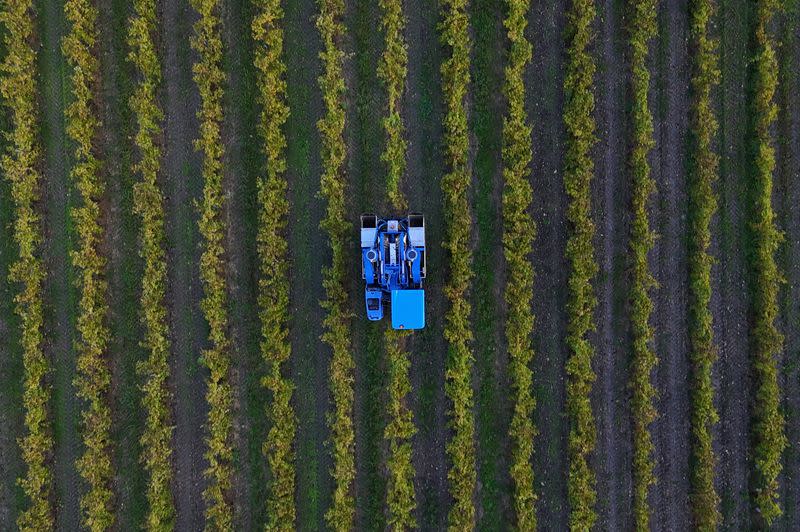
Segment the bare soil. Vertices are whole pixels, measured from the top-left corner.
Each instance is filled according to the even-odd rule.
[[[564,255],[568,232],[566,217],[567,198],[563,183],[563,164],[565,135],[563,121],[563,68],[566,57],[564,49],[565,4],[557,2],[536,3],[529,17],[528,36],[534,47],[532,63],[527,74],[528,99],[527,105],[533,130],[533,151],[532,174],[533,197],[532,212],[537,228],[533,257],[535,276],[533,307],[535,317],[533,370],[536,405],[533,419],[538,432],[535,442],[533,465],[538,495],[538,520],[556,529],[567,529],[567,445],[568,424],[565,414],[565,364],[569,354],[565,344],[568,265]]]
[[[79,424],[80,402],[75,395],[73,384],[76,373],[74,348],[77,295],[69,252],[74,247],[74,232],[69,214],[72,190],[68,173],[72,158],[64,127],[64,112],[69,96],[67,68],[61,53],[61,40],[66,31],[66,24],[60,3],[43,1],[37,3],[39,37],[42,44],[39,54],[40,77],[39,82],[41,109],[43,156],[43,220],[45,243],[43,255],[46,276],[44,288],[45,352],[53,367],[52,380],[52,407],[55,444],[53,461],[54,491],[56,503],[56,529],[61,530],[77,530],[80,522],[79,499],[82,485],[74,463],[82,451]]]
[[[629,402],[628,367],[630,348],[627,302],[628,298],[627,263],[629,236],[630,175],[627,164],[630,142],[627,116],[629,87],[627,79],[626,34],[624,24],[625,4],[618,0],[606,0],[598,4],[597,37],[595,46],[598,68],[595,84],[597,97],[595,115],[599,140],[595,151],[596,177],[593,187],[593,207],[597,223],[596,248],[599,271],[595,285],[598,299],[595,341],[597,352],[594,368],[597,373],[593,401],[597,430],[597,442],[594,460],[597,482],[599,525],[601,529],[616,530],[631,528],[631,427]]]
[[[442,121],[444,112],[441,89],[440,68],[443,52],[436,29],[439,19],[438,4],[417,0],[409,0],[404,6],[407,22],[406,40],[410,42],[407,87],[403,108],[403,118],[406,125],[408,145],[406,193],[410,207],[426,215],[427,270],[426,289],[426,328],[412,337],[410,342],[412,394],[411,406],[418,431],[412,441],[413,462],[416,469],[415,488],[417,496],[417,523],[423,530],[442,530],[445,526],[451,499],[448,491],[447,474],[450,465],[445,452],[445,446],[449,436],[446,413],[450,406],[444,394],[444,371],[447,354],[447,345],[443,338],[443,317],[447,307],[442,290],[448,275],[446,253],[442,246],[444,226],[440,181],[444,171],[442,160]]]
[[[112,449],[115,472],[114,485],[117,513],[116,526],[121,530],[138,529],[143,525],[147,508],[146,495],[146,475],[140,459],[141,453],[140,438],[145,424],[136,366],[146,355],[140,343],[143,333],[139,316],[140,282],[143,264],[138,255],[138,220],[132,210],[132,186],[135,178],[132,171],[132,119],[128,105],[132,87],[132,73],[125,44],[126,23],[131,13],[130,4],[120,0],[99,4],[101,83],[98,101],[103,126],[99,141],[107,187],[103,207],[105,238],[102,252],[107,258],[108,297],[111,302],[108,324],[112,333],[108,356],[112,377],[110,402],[114,418],[112,429],[114,444]]]
[[[226,198],[225,214],[227,227],[226,248],[228,260],[227,269],[227,282],[229,289],[230,331],[233,348],[231,381],[237,396],[236,421],[234,425],[234,436],[236,452],[234,480],[236,527],[243,530],[263,529],[266,519],[266,496],[267,464],[262,451],[267,432],[267,393],[259,381],[266,372],[259,346],[260,326],[257,294],[258,263],[255,243],[258,217],[257,182],[264,164],[261,154],[262,142],[255,129],[261,118],[255,102],[255,77],[250,23],[253,13],[252,2],[242,0],[224,3],[223,12],[223,41],[225,45],[225,69],[228,74],[228,82],[225,93],[225,122],[223,128],[225,151],[224,169],[225,173],[224,186]]]
[[[386,166],[380,158],[387,139],[380,119],[386,114],[387,100],[385,86],[377,78],[378,63],[384,47],[384,33],[380,28],[381,11],[376,1],[348,1],[345,22],[347,30],[343,44],[347,55],[345,63],[347,122],[346,133],[348,154],[347,161],[350,192],[350,221],[353,225],[353,250],[348,287],[350,291],[353,316],[353,351],[355,362],[355,391],[354,421],[356,434],[356,529],[361,530],[384,530],[386,526],[386,459],[389,450],[383,434],[387,423],[388,385],[384,344],[385,323],[370,323],[362,318],[364,312],[363,285],[357,251],[357,238],[360,213],[370,212],[388,216],[386,189]]]
[[[168,251],[168,298],[172,347],[170,388],[173,395],[175,429],[173,434],[174,494],[177,513],[177,530],[200,530],[204,522],[204,505],[202,495],[206,482],[204,476],[205,424],[208,408],[205,398],[206,372],[198,361],[207,338],[207,327],[199,306],[202,295],[198,266],[201,251],[195,204],[202,192],[201,155],[194,150],[192,141],[200,135],[196,113],[200,104],[198,91],[192,79],[191,67],[197,57],[189,45],[193,22],[198,18],[187,0],[162,0],[161,12],[163,73],[164,136],[165,146],[162,175],[167,214],[166,227]]]
[[[658,188],[651,201],[651,225],[658,235],[651,258],[651,267],[659,286],[653,293],[654,309],[651,322],[655,325],[655,348],[659,363],[652,377],[659,395],[656,401],[659,416],[651,427],[655,450],[657,484],[650,490],[651,522],[654,530],[686,530],[690,527],[688,507],[690,442],[689,411],[689,369],[687,315],[688,293],[687,234],[687,209],[688,205],[686,172],[689,99],[688,5],[686,0],[670,0],[660,3],[658,16],[659,36],[651,50],[652,87],[650,101],[653,113],[655,146],[651,156],[652,176]]]
[[[784,509],[782,529],[792,530],[800,528],[800,304],[800,214],[796,211],[800,202],[800,103],[796,97],[800,90],[800,26],[798,22],[799,13],[793,12],[783,17],[780,33],[782,43],[779,49],[780,70],[778,103],[780,110],[777,134],[777,156],[778,162],[774,200],[779,217],[779,225],[785,232],[785,241],[781,253],[781,263],[786,279],[781,299],[782,327],[785,337],[782,377],[785,401],[783,406],[787,421],[786,430],[789,445],[784,455],[784,467],[781,498]]]
[[[16,260],[18,253],[13,237],[13,205],[10,182],[6,179],[0,179],[0,373],[6,380],[0,388],[0,529],[14,529],[23,494],[17,483],[17,478],[24,474],[24,465],[17,440],[24,432],[24,415],[21,398],[24,375],[21,351],[19,327],[20,321],[15,312],[14,296],[18,293],[19,287],[8,280],[9,267]],[[7,132],[11,122],[5,115],[0,118],[0,130]],[[8,149],[8,141],[0,141],[0,149]]]

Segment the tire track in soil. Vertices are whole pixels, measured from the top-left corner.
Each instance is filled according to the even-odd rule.
[[[416,521],[422,530],[441,530],[445,528],[448,510],[451,504],[447,480],[449,462],[444,449],[449,436],[446,413],[450,407],[444,393],[444,372],[447,348],[443,335],[445,304],[443,286],[448,274],[442,242],[444,227],[442,197],[440,183],[444,170],[442,163],[443,138],[442,134],[443,106],[440,71],[442,52],[437,31],[439,18],[438,3],[421,0],[409,0],[404,4],[407,21],[406,41],[410,44],[406,96],[403,106],[403,115],[408,143],[406,193],[411,208],[425,214],[427,247],[426,310],[426,328],[411,337],[408,345],[411,356],[411,384],[410,405],[418,431],[412,440],[412,459],[416,469],[415,488],[417,499]]]
[[[565,342],[567,318],[566,313],[568,265],[565,255],[567,232],[566,210],[568,201],[564,187],[562,169],[565,135],[563,117],[563,69],[566,59],[564,38],[566,21],[565,12],[566,4],[558,2],[535,2],[530,14],[527,34],[534,47],[532,63],[528,70],[526,84],[528,88],[527,105],[533,130],[533,157],[532,161],[533,201],[531,210],[537,227],[537,236],[532,257],[535,274],[533,309],[536,319],[533,338],[535,352],[533,363],[535,408],[533,420],[538,431],[533,459],[538,500],[538,521],[558,530],[567,529],[568,506],[567,501],[567,446],[568,424],[564,415],[566,404],[566,377],[564,369],[568,354]]]
[[[506,61],[507,32],[503,26],[504,6],[490,0],[479,0],[471,3],[470,13],[474,37],[472,64],[472,82],[471,113],[469,125],[474,141],[473,188],[475,192],[471,206],[475,221],[477,238],[473,251],[475,276],[471,303],[474,310],[475,362],[473,381],[475,402],[477,486],[476,495],[476,527],[481,530],[501,530],[514,521],[511,497],[513,488],[509,468],[511,442],[508,436],[513,406],[512,395],[499,392],[511,388],[507,372],[508,358],[505,337],[505,303],[504,299],[505,271],[502,236],[502,203],[503,181],[501,150],[503,119],[506,109],[506,101],[502,91]]]
[[[799,5],[794,3],[794,12],[783,14],[782,45],[778,50],[780,60],[778,138],[777,148],[778,166],[774,200],[779,209],[779,225],[785,232],[785,240],[781,250],[782,266],[787,282],[783,287],[781,303],[782,329],[785,334],[785,344],[782,376],[785,401],[783,406],[787,422],[786,430],[789,446],[784,454],[781,500],[784,507],[784,515],[778,527],[787,530],[797,530],[800,526],[800,303],[800,213],[797,208],[800,203],[800,105],[796,94],[800,93],[800,42]]]
[[[714,376],[720,421],[714,434],[718,476],[717,488],[721,499],[722,529],[739,530],[749,527],[748,481],[751,468],[749,457],[749,405],[750,389],[748,348],[749,330],[750,284],[747,277],[746,234],[748,230],[746,201],[748,181],[748,158],[747,133],[749,112],[746,91],[750,53],[750,4],[741,0],[723,0],[719,6],[720,55],[722,76],[719,90],[720,106],[719,118],[720,178],[717,188],[719,196],[719,213],[712,225],[712,255],[717,257],[717,267],[712,269],[712,310],[715,337],[719,352],[719,360]]]
[[[24,411],[22,405],[22,384],[24,377],[20,339],[20,321],[15,312],[14,296],[19,292],[19,285],[10,282],[8,277],[10,265],[18,258],[18,249],[13,239],[13,204],[10,181],[4,176],[0,176],[0,375],[3,379],[3,384],[0,388],[0,530],[14,529],[18,514],[24,507],[24,495],[16,480],[26,472],[17,440],[24,432]],[[0,118],[0,132],[7,133],[12,124],[7,110],[3,108]],[[3,135],[0,141],[0,150],[4,153],[10,146]],[[0,45],[1,60],[5,58],[5,45]]]
[[[180,530],[200,530],[204,524],[204,505],[202,494],[206,484],[203,472],[207,465],[205,458],[205,425],[208,409],[205,397],[207,372],[198,361],[209,331],[198,304],[202,296],[198,267],[201,251],[195,204],[202,192],[201,155],[193,149],[193,140],[200,134],[196,113],[200,106],[199,94],[193,81],[191,68],[197,57],[188,44],[197,15],[186,0],[162,0],[161,13],[163,73],[164,130],[165,150],[163,165],[164,192],[166,199],[166,225],[168,276],[168,306],[172,345],[170,390],[173,395],[173,409],[175,424],[173,436],[173,463],[174,469],[173,492],[177,513],[176,528]]]
[[[355,254],[361,213],[369,212],[388,216],[386,197],[386,165],[380,158],[387,138],[380,120],[386,113],[386,89],[377,76],[377,66],[384,47],[384,32],[380,30],[381,11],[377,2],[370,0],[351,0],[346,3],[345,23],[347,27],[345,47],[347,57],[344,70],[347,88],[347,163],[352,185],[350,221],[354,230],[353,249]],[[386,460],[388,453],[384,432],[387,423],[388,385],[383,334],[387,322],[371,323],[365,319],[360,260],[353,260],[350,267],[353,321],[353,350],[355,361],[355,389],[354,422],[356,433],[356,479],[355,483],[356,509],[355,525],[358,530],[384,530],[386,526]]]
[[[44,327],[47,332],[44,349],[45,355],[52,364],[51,382],[53,387],[52,408],[54,435],[53,477],[56,530],[77,531],[80,521],[79,497],[83,487],[74,464],[83,449],[79,429],[81,403],[75,395],[73,384],[76,372],[74,344],[77,306],[77,288],[74,283],[74,273],[69,254],[75,243],[75,232],[69,212],[73,190],[69,176],[72,158],[65,131],[65,108],[68,103],[70,91],[65,61],[61,52],[61,40],[67,29],[62,2],[37,0],[38,32],[40,39],[39,61],[43,162],[42,214],[44,234],[43,262],[47,274],[44,284]]]
[[[266,509],[268,466],[262,448],[268,431],[267,408],[267,393],[259,380],[267,373],[260,350],[260,323],[257,299],[259,269],[256,248],[256,238],[258,214],[257,183],[265,163],[262,153],[262,144],[256,128],[260,120],[260,112],[255,101],[255,78],[251,29],[254,5],[248,0],[233,0],[223,4],[224,67],[228,78],[224,102],[225,121],[222,132],[225,146],[224,172],[227,266],[226,280],[229,291],[230,330],[233,350],[231,380],[234,386],[236,400],[234,431],[234,468],[235,518],[236,528],[242,530],[263,529],[266,521]]]
[[[593,199],[597,232],[595,246],[599,271],[595,285],[598,299],[594,344],[597,350],[594,367],[597,374],[593,394],[593,405],[597,427],[597,444],[593,462],[597,477],[599,528],[610,530],[630,529],[633,525],[630,510],[632,503],[632,448],[629,378],[628,371],[630,347],[629,321],[627,315],[628,283],[626,278],[629,247],[630,174],[627,163],[630,149],[627,103],[629,84],[625,73],[629,71],[626,53],[626,34],[624,26],[625,4],[622,0],[605,0],[598,4],[596,51],[598,66],[595,84],[597,97],[595,114],[599,141],[596,147],[596,175],[593,187]]]
[[[138,254],[138,222],[133,212],[132,188],[135,177],[131,171],[132,155],[132,118],[128,103],[132,90],[133,73],[127,60],[126,31],[127,21],[132,12],[126,0],[99,3],[98,29],[101,60],[99,110],[103,126],[99,139],[107,185],[103,206],[105,237],[103,254],[107,257],[106,277],[108,281],[110,307],[109,322],[111,337],[108,354],[112,378],[111,393],[113,453],[112,457],[116,473],[113,488],[116,497],[117,525],[120,530],[134,530],[142,527],[147,509],[146,493],[146,474],[140,461],[141,447],[139,440],[144,429],[144,415],[135,364],[146,356],[139,342],[143,337],[139,312],[140,288],[143,266]]]
[[[657,190],[651,201],[651,219],[658,237],[650,257],[652,270],[659,286],[653,293],[654,310],[651,322],[655,331],[655,349],[660,362],[653,373],[654,384],[659,394],[656,400],[658,416],[651,427],[655,448],[657,484],[650,489],[651,521],[654,530],[688,530],[690,526],[688,507],[690,443],[689,409],[688,299],[687,224],[688,206],[686,168],[689,98],[688,31],[688,0],[668,0],[659,3],[658,24],[658,37],[652,49],[650,70],[653,74],[650,102],[653,113],[655,145],[651,155],[652,174]]]
[[[320,141],[316,125],[324,110],[317,79],[323,72],[318,54],[322,47],[315,24],[317,13],[316,3],[309,0],[301,2],[287,2],[285,6],[285,58],[287,69],[287,90],[290,115],[286,124],[287,144],[287,175],[290,204],[288,241],[292,268],[292,284],[290,288],[290,307],[293,319],[290,330],[292,351],[291,374],[296,387],[293,399],[299,422],[296,443],[297,484],[296,489],[297,511],[297,528],[301,530],[320,530],[325,528],[324,514],[329,507],[333,486],[331,474],[332,460],[328,444],[329,431],[325,416],[331,405],[328,374],[331,356],[330,349],[320,341],[325,313],[319,303],[324,296],[322,285],[322,266],[330,263],[330,251],[319,224],[325,207],[319,195],[321,164],[319,149]]]

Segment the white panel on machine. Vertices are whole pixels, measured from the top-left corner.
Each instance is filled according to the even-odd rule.
[[[377,228],[361,228],[361,248],[370,248],[374,245],[376,236]]]
[[[408,229],[408,233],[409,239],[411,246],[416,247],[425,247],[425,232],[424,227],[412,227]]]

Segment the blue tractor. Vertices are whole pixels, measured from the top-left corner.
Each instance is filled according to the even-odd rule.
[[[382,320],[385,306],[391,307],[392,325],[394,329],[422,329],[425,324],[425,305],[422,281],[426,275],[426,257],[424,215],[418,214],[409,214],[406,218],[394,219],[382,219],[373,214],[363,214],[361,218],[361,238],[362,276],[365,281],[365,300],[367,316],[370,321]]]

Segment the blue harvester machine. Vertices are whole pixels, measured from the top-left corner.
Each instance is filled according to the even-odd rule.
[[[388,304],[391,309],[392,325],[394,329],[422,329],[425,324],[425,306],[422,282],[426,275],[426,257],[424,215],[420,214],[409,214],[406,218],[394,219],[382,219],[373,214],[363,214],[361,218],[361,236],[362,276],[365,281],[365,301],[368,320],[377,321],[383,318],[384,306]]]

